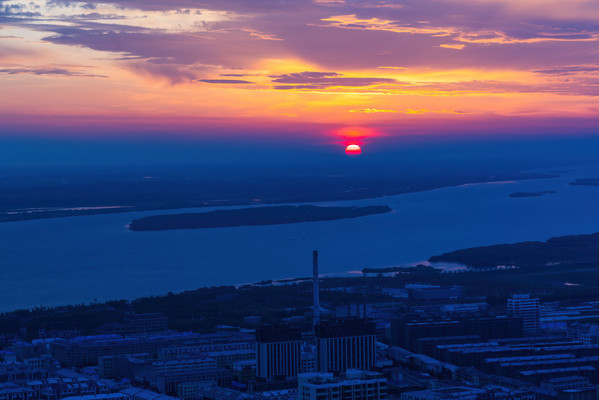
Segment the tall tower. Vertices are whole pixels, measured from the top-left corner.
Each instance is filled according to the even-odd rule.
[[[319,283],[318,260],[318,251],[314,249],[313,254],[313,330],[319,322],[320,320],[319,288]]]

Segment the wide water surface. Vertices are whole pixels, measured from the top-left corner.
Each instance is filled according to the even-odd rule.
[[[44,305],[45,306],[155,295],[207,286],[256,282],[260,280],[311,276],[312,249],[319,249],[321,273],[326,274],[360,270],[365,267],[381,267],[416,263],[436,254],[467,247],[528,240],[541,240],[560,235],[599,232],[599,187],[568,186],[574,178],[599,177],[599,167],[575,168],[558,178],[526,181],[467,185],[388,197],[340,202],[312,203],[323,205],[390,205],[394,212],[351,219],[283,225],[146,232],[130,232],[126,226],[131,220],[143,216],[168,213],[168,211],[125,213],[28,221],[0,224],[0,311]],[[533,192],[550,190],[558,192],[537,197],[510,198],[512,192]],[[170,213],[213,210],[217,208],[171,210]]]

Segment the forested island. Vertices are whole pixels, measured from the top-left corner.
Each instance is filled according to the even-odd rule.
[[[428,261],[437,263],[441,262],[456,263],[476,268],[485,268],[504,265],[512,265],[523,268],[530,267],[545,267],[549,265],[559,265],[581,263],[594,263],[599,262],[599,233],[582,235],[571,235],[551,238],[546,241],[538,241],[522,242],[511,244],[502,244],[464,249],[430,257]]]
[[[273,225],[332,220],[361,217],[369,215],[387,213],[393,210],[387,206],[343,207],[323,207],[307,205],[301,206],[283,206],[248,208],[228,210],[219,210],[201,213],[188,213],[150,216],[135,220],[129,225],[129,229],[135,231],[148,231],[165,230],[211,228],[265,225]]]

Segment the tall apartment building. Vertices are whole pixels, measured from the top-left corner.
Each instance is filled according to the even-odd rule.
[[[301,369],[301,340],[302,338],[300,329],[286,326],[276,326],[266,325],[256,330],[256,346],[257,368],[256,373],[258,377],[272,380],[276,378],[292,378],[297,376]]]
[[[375,325],[367,320],[366,319],[337,319],[330,321],[323,321],[316,326],[317,362],[319,372],[343,372],[350,369],[369,370],[375,363]]]
[[[508,312],[511,316],[522,318],[522,322],[523,332],[528,335],[533,335],[537,333],[539,329],[539,298],[531,298],[529,294],[515,294],[510,298],[508,300]]]
[[[298,377],[298,400],[383,400],[387,398],[386,387],[386,380],[382,375],[378,373],[355,370],[348,370],[346,373],[335,377],[332,373],[312,373],[300,374]]]

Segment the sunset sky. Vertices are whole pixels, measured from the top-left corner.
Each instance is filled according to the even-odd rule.
[[[465,133],[470,135],[539,133],[572,135],[593,133],[599,120],[599,2],[595,0],[215,0],[106,0],[102,1],[32,0],[0,0],[0,134],[3,138],[24,136],[53,137],[111,137],[143,135],[198,137],[240,137],[317,138],[323,143],[352,138],[351,127],[368,130],[364,137]]]

